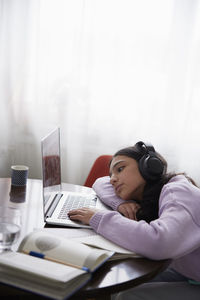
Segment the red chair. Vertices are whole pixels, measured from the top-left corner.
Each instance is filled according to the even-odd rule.
[[[110,175],[109,174],[109,165],[112,158],[112,156],[110,155],[100,155],[95,161],[92,167],[84,184],[84,186],[91,187],[97,178]]]

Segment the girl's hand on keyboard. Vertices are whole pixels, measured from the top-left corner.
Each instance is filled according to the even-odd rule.
[[[68,215],[71,220],[76,221],[80,221],[85,224],[89,224],[89,222],[91,218],[98,210],[97,209],[83,208],[79,208],[81,209],[77,209],[69,211]]]

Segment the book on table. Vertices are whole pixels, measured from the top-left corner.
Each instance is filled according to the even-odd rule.
[[[42,295],[55,299],[66,299],[86,284],[91,278],[93,272],[109,259],[113,256],[113,252],[102,249],[98,249],[67,238],[58,236],[54,234],[44,232],[43,230],[37,230],[26,236],[21,242],[17,252],[8,251],[4,252],[0,255],[0,282]]]

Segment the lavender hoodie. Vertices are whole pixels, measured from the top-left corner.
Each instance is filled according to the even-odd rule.
[[[121,215],[119,212],[115,211],[119,205],[125,201],[116,196],[114,189],[110,183],[110,179],[108,176],[97,179],[93,186],[93,188],[102,201],[112,208],[114,211],[100,211],[94,214],[90,220],[90,224],[96,232],[119,245],[150,259],[159,260],[170,258],[173,259],[172,266],[176,271],[193,280],[200,281],[200,189],[191,184],[184,175],[178,175],[174,177],[162,188],[159,200],[159,218],[149,223],[142,220],[138,221],[131,220]]]

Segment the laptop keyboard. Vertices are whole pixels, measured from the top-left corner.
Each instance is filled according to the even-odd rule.
[[[65,201],[58,216],[59,219],[69,219],[68,214],[69,211],[71,210],[80,208],[85,207],[95,207],[96,205],[96,200],[98,200],[94,197],[95,198],[86,198],[86,196],[81,197],[81,196],[77,198],[77,196],[69,195]]]

